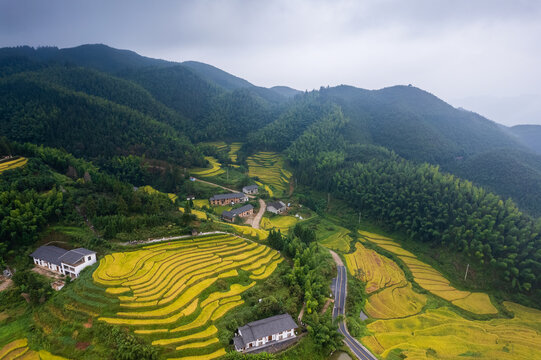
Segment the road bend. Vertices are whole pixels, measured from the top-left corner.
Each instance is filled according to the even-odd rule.
[[[345,315],[345,311],[347,291],[347,276],[346,269],[341,260],[337,261],[338,256],[333,252],[331,251],[337,265],[337,276],[335,284],[335,299],[333,311],[333,319],[335,319],[341,315]],[[345,320],[343,320],[338,323],[339,331],[344,337],[344,342],[357,357],[358,359],[365,360],[378,360],[374,355],[354,338],[349,333],[346,326]]]

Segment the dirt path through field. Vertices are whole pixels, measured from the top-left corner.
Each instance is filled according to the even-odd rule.
[[[252,223],[252,227],[256,229],[260,229],[260,223],[263,216],[266,210],[266,204],[264,200],[260,199],[259,198],[259,202],[260,208],[257,214],[253,220]]]

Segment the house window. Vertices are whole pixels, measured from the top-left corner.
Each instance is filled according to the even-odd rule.
[[[91,256],[88,256],[87,259],[89,262],[91,260]]]

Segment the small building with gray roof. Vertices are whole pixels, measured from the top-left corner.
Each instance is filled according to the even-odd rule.
[[[96,252],[83,248],[79,248],[71,250],[67,250],[54,246],[41,246],[33,252],[30,256],[33,257],[34,264],[64,275],[68,275],[73,278],[78,277],[80,272],[85,268],[95,263],[96,261]]]
[[[248,197],[243,193],[230,193],[228,194],[220,194],[212,196],[209,200],[210,204],[213,205],[218,205],[222,206],[227,205],[231,205],[248,201]]]
[[[297,325],[289,314],[283,314],[255,321],[238,328],[237,333],[233,340],[235,348],[239,352],[246,352],[275,344],[276,343],[292,339],[292,338],[296,337],[295,332]]]
[[[223,211],[222,214],[222,219],[227,221],[232,222],[234,221],[236,216],[242,217],[246,217],[252,215],[253,215],[254,209],[254,208],[250,203],[239,208],[231,210],[232,211]]]

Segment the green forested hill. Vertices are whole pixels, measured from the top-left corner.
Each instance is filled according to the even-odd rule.
[[[64,149],[78,156],[93,157],[135,154],[152,158],[165,159],[188,166],[203,163],[202,157],[188,140],[167,125],[159,122],[131,108],[114,103],[105,99],[70,90],[33,79],[32,75],[18,74],[0,80],[0,119],[0,132],[11,140],[41,144]]]

